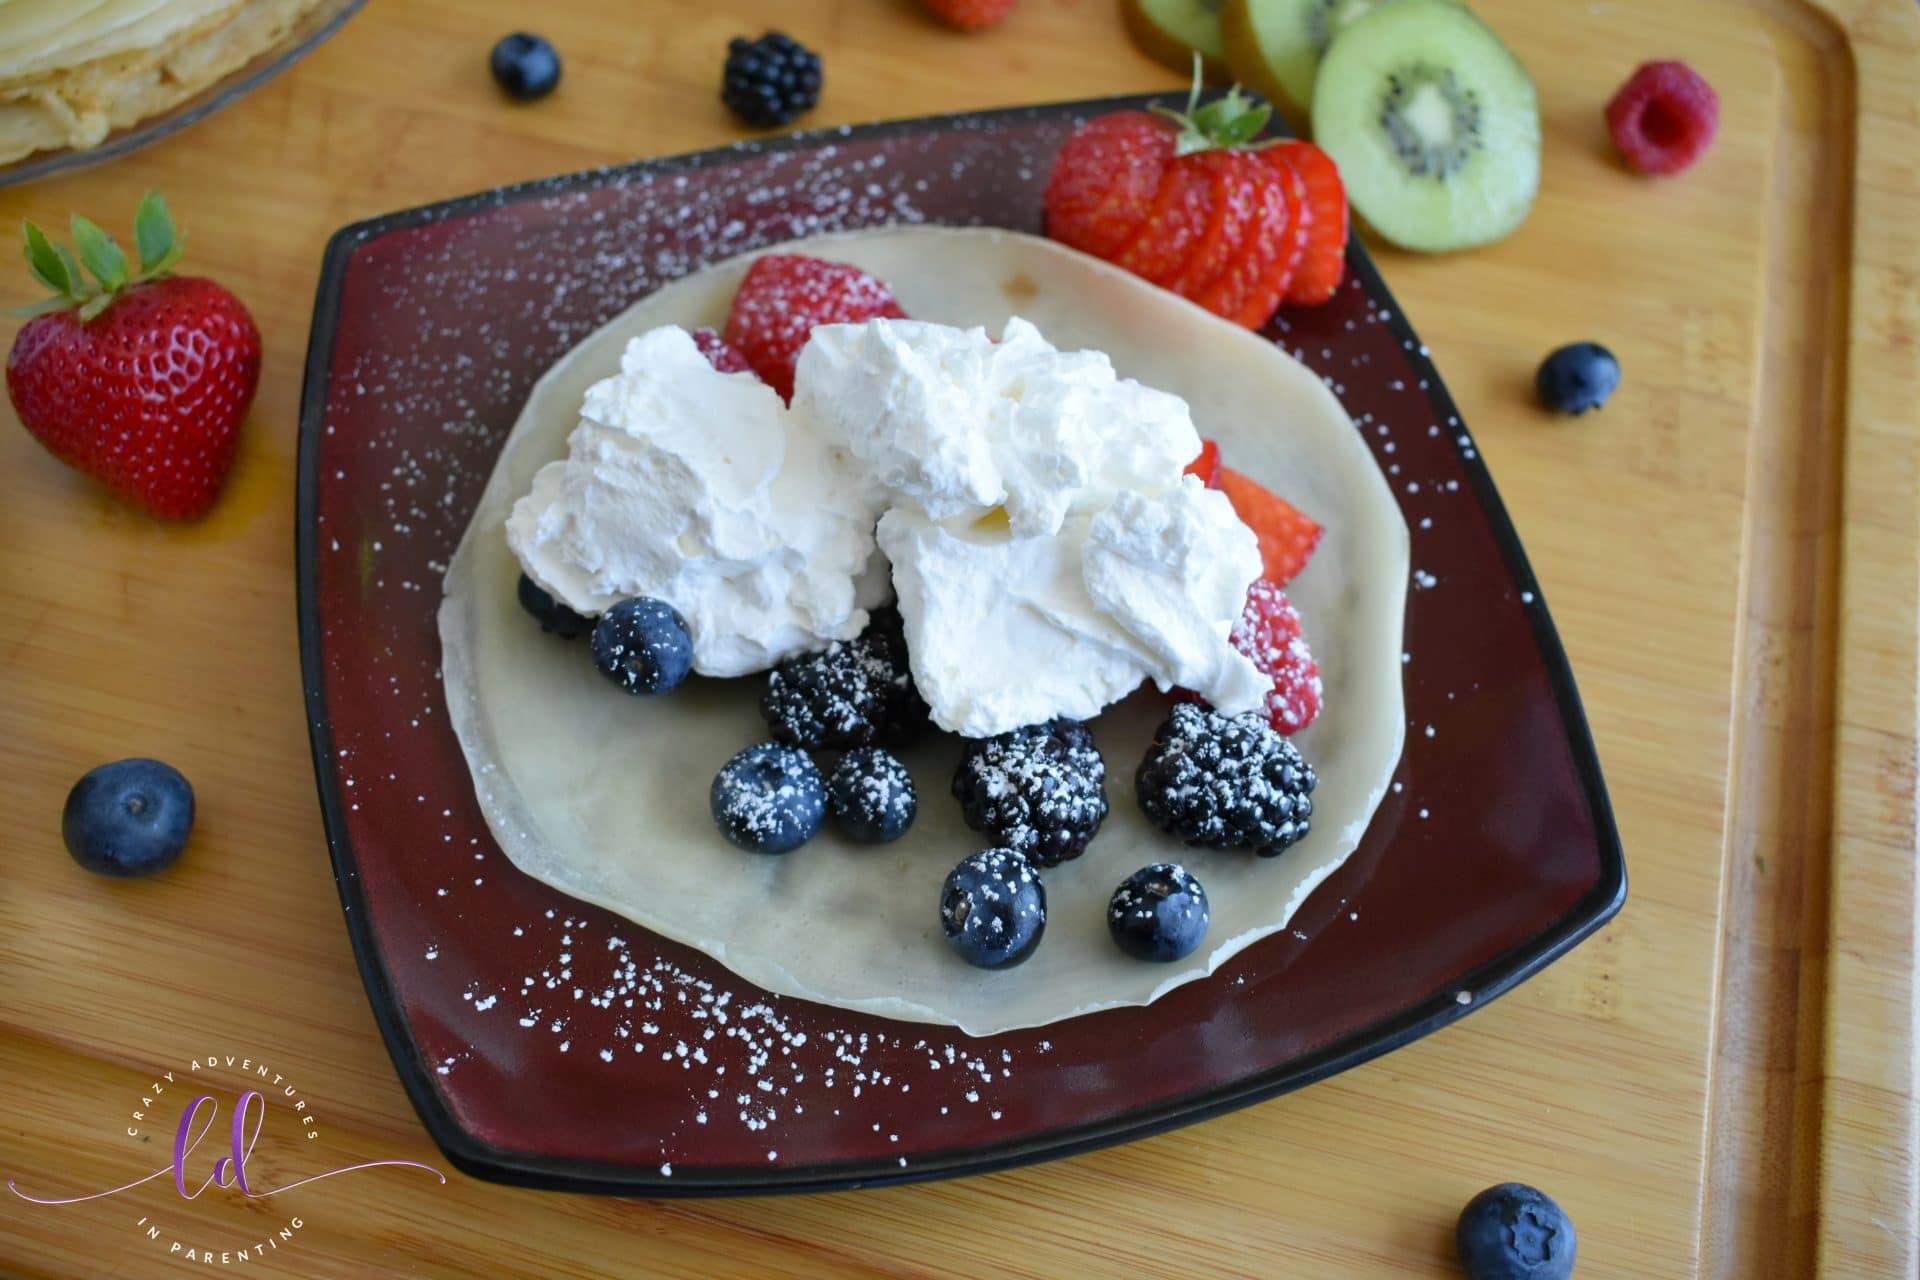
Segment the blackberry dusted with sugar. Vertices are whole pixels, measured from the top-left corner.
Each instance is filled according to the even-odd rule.
[[[1060,718],[968,744],[951,786],[969,826],[1044,867],[1080,857],[1108,813],[1104,764],[1089,729],[1079,721]]]
[[[912,684],[900,617],[894,609],[876,610],[865,632],[853,641],[837,642],[822,652],[789,658],[773,668],[760,710],[775,738],[791,745],[810,748],[851,748],[878,744],[901,745],[916,736],[927,722],[927,707]]]
[[[1143,813],[1155,826],[1196,846],[1212,848],[1245,847],[1267,857],[1279,854],[1309,833],[1316,776],[1297,748],[1256,713],[1228,716],[1191,704],[1177,705],[1156,733],[1155,741],[1137,772],[1137,793]]]

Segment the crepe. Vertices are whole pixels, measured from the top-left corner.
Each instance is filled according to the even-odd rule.
[[[5,0],[0,5],[0,164],[40,150],[95,147],[114,131],[175,108],[278,44],[320,0]]]
[[[1108,767],[1109,817],[1083,857],[1043,872],[1049,915],[1044,939],[1025,965],[996,973],[969,967],[951,952],[940,932],[937,905],[946,872],[987,842],[965,827],[949,787],[961,740],[938,733],[902,753],[919,791],[919,817],[907,836],[890,846],[855,846],[826,826],[811,843],[781,858],[746,853],[725,842],[707,812],[710,780],[731,754],[768,736],[756,706],[765,679],[693,680],[665,698],[627,698],[595,671],[585,645],[542,634],[514,598],[519,567],[504,541],[503,521],[539,466],[562,455],[588,385],[614,372],[627,340],[661,324],[720,325],[749,258],[731,259],[659,289],[582,342],[540,379],[514,427],[447,573],[439,621],[447,702],[485,817],[502,850],[528,875],[709,954],[746,980],[770,991],[898,1019],[948,1024],[979,1036],[1150,1000],[1209,973],[1252,942],[1284,928],[1303,900],[1351,854],[1388,785],[1403,742],[1401,635],[1409,556],[1406,523],[1354,425],[1316,375],[1270,344],[1120,270],[1043,239],[1003,231],[902,227],[806,240],[778,248],[853,263],[889,282],[911,316],[998,332],[1013,314],[1032,320],[1056,347],[1105,350],[1121,374],[1187,397],[1202,435],[1218,440],[1230,464],[1273,486],[1327,526],[1314,560],[1290,588],[1323,671],[1326,712],[1295,740],[1320,773],[1311,834],[1279,857],[1186,848],[1144,821],[1132,777],[1170,700],[1147,687],[1091,722]],[[1208,890],[1213,924],[1199,952],[1162,966],[1127,958],[1107,935],[1107,897],[1133,870],[1158,861],[1181,861]]]

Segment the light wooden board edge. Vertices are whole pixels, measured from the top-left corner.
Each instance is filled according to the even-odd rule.
[[[1920,376],[1920,117],[1913,90],[1920,77],[1920,7],[1908,0],[1821,0],[1848,38],[1856,77],[1853,218],[1843,413],[1842,512],[1832,769],[1833,814],[1827,887],[1826,944],[1819,956],[1824,995],[1818,1107],[1816,1263],[1822,1277],[1920,1275],[1920,1186],[1916,1182],[1920,1110],[1916,1110],[1916,840],[1916,724],[1920,702]]]

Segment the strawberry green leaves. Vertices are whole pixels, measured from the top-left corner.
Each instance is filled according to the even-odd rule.
[[[93,221],[77,213],[70,218],[71,235],[79,253],[78,261],[65,246],[54,243],[32,221],[25,222],[25,258],[32,275],[56,295],[18,313],[28,317],[76,307],[83,322],[97,317],[126,288],[165,276],[181,258],[185,238],[178,232],[162,194],[152,190],[144,196],[135,214],[134,229],[139,265],[136,273],[118,242]]]
[[[1180,128],[1175,147],[1175,156],[1184,156],[1210,150],[1256,150],[1272,144],[1279,139],[1258,140],[1272,116],[1272,108],[1249,97],[1236,84],[1225,94],[1203,105],[1199,101],[1203,80],[1202,64],[1196,53],[1194,78],[1185,112],[1154,104],[1152,111],[1175,122]]]

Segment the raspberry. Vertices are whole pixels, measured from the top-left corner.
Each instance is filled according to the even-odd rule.
[[[1265,699],[1266,715],[1274,728],[1288,736],[1310,725],[1321,711],[1323,690],[1318,666],[1306,643],[1300,617],[1281,587],[1264,577],[1251,584],[1242,616],[1232,628],[1231,643],[1275,683]]]
[[[1616,94],[1605,110],[1611,137],[1633,169],[1646,174],[1675,174],[1687,168],[1705,151],[1718,130],[1719,96],[1699,74],[1680,61],[1657,61],[1643,64]]]
[[[729,344],[712,328],[702,327],[693,331],[692,336],[696,346],[717,371],[724,373],[748,372],[752,369],[745,356]]]
[[[906,318],[888,285],[853,266],[799,255],[770,254],[757,259],[749,269],[734,298],[725,331],[725,341],[740,352],[760,378],[790,400],[797,357],[815,325],[839,323],[859,324],[875,318]]]

